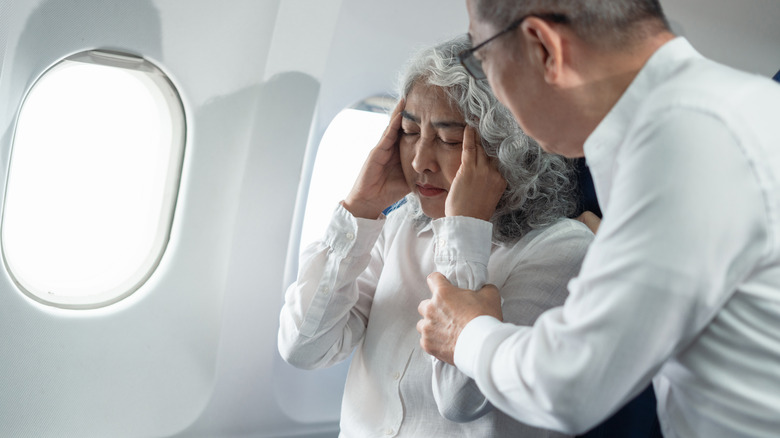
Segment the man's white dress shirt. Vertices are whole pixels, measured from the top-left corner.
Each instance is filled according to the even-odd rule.
[[[780,86],[768,79],[737,71],[703,58],[681,37],[664,44],[650,59],[614,107],[586,141],[585,154],[605,217],[577,278],[569,284],[570,296],[563,307],[543,313],[532,329],[512,326],[483,315],[468,324],[457,341],[454,363],[474,380],[493,405],[526,423],[573,432],[583,431],[611,414],[653,380],[659,402],[659,415],[665,437],[777,437],[780,432]]]
[[[432,358],[420,348],[416,325],[420,318],[416,306],[431,296],[425,278],[434,271],[441,272],[456,284],[476,288],[488,281],[502,287],[504,319],[529,326],[545,310],[562,304],[567,296],[566,285],[577,273],[593,234],[581,223],[565,218],[548,227],[530,232],[515,243],[503,245],[491,244],[492,223],[465,217],[441,218],[422,227],[411,219],[405,206],[378,220],[356,219],[340,205],[335,212],[324,239],[308,247],[302,254],[297,281],[288,288],[280,318],[279,351],[287,361],[303,369],[325,367],[346,359],[355,351],[348,373],[342,407],[341,436],[359,438],[396,436],[413,437],[544,437],[561,435],[521,424],[486,403],[484,396],[474,397],[475,382],[450,365],[432,364]],[[440,410],[451,418],[470,422],[460,423],[443,418]],[[440,398],[438,407],[434,397],[434,390]]]

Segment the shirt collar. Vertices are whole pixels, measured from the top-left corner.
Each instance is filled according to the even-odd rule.
[[[685,60],[701,56],[684,37],[676,37],[659,48],[648,60],[620,98],[586,140],[584,144],[584,151],[587,163],[593,173],[597,194],[605,203],[608,199],[608,194],[603,191],[612,184],[604,179],[608,179],[619,147],[631,127],[631,122],[638,112],[640,106],[651,92],[671,77],[674,73]]]
[[[432,224],[433,220],[431,219],[421,227],[417,226],[417,237],[421,237],[423,234],[428,233],[432,233],[433,231]]]
[[[679,67],[681,61],[694,57],[702,57],[684,37],[677,37],[665,44],[652,55],[617,102],[584,143],[585,156],[600,154],[602,149],[619,144],[630,127],[630,121],[635,115],[638,108],[650,92],[670,77]]]

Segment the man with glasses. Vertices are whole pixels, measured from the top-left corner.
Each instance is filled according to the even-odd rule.
[[[472,48],[459,56],[474,78],[485,79],[527,133],[549,151],[571,157],[586,156],[605,217],[578,276],[569,285],[570,295],[564,306],[544,313],[531,328],[502,323],[498,291],[490,285],[476,292],[455,288],[438,273],[428,278],[433,297],[419,304],[422,348],[471,376],[491,403],[524,423],[574,433],[585,431],[615,411],[652,381],[658,395],[660,421],[665,437],[709,437],[776,436],[780,427],[780,128],[780,88],[770,80],[734,70],[700,56],[685,39],[672,34],[657,0],[467,0]]]

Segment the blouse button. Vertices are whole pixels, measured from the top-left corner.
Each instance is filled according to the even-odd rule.
[[[401,376],[400,372],[395,372],[393,375],[393,380],[399,380]]]
[[[348,240],[353,240],[355,236],[352,232],[347,232],[345,236]]]
[[[324,286],[321,288],[321,292],[323,295],[327,295],[330,291],[329,287],[328,286]]]
[[[385,431],[385,435],[393,435],[394,431],[392,428],[387,428]]]

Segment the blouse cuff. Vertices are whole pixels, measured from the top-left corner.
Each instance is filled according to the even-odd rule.
[[[355,217],[340,204],[336,208],[325,234],[324,242],[340,256],[345,256],[350,253],[354,255],[369,254],[383,228],[386,216],[382,215],[377,219],[373,220],[369,219]]]
[[[492,245],[492,223],[471,217],[459,216],[445,217],[432,221],[432,225],[435,236],[435,263],[442,263],[458,261],[478,262],[487,265],[490,256]]]

